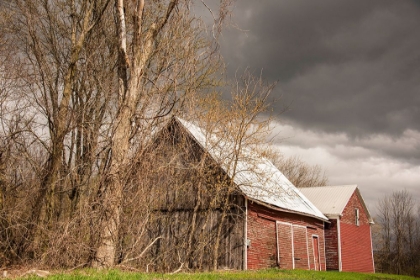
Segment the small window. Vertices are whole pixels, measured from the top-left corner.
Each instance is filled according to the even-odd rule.
[[[356,226],[359,226],[359,210],[357,207],[355,210],[355,222]]]

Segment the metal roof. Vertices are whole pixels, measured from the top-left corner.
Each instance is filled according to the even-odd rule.
[[[189,133],[203,149],[209,153],[211,157],[215,160],[241,190],[246,197],[252,200],[278,207],[290,212],[294,212],[313,217],[326,221],[328,220],[319,209],[298,190],[268,159],[254,152],[247,148],[242,148],[239,156],[235,156],[235,146],[232,141],[221,139],[214,134],[209,134],[203,129],[191,123],[179,118],[175,118]]]
[[[363,207],[365,208],[369,221],[373,223],[373,221],[357,186],[358,185],[343,185],[341,186],[326,186],[318,187],[300,188],[301,192],[325,215],[328,217],[334,216],[338,216],[342,215],[345,207],[349,201],[354,192],[358,195]]]

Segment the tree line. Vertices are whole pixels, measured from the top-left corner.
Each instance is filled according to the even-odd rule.
[[[377,272],[397,274],[403,274],[415,276],[420,276],[420,208],[418,203],[408,191],[403,190],[401,191],[396,191],[380,200],[378,206],[378,213],[373,233],[375,263]]]

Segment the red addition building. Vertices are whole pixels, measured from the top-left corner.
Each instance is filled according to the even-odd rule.
[[[308,188],[302,188],[301,191],[323,214],[329,218],[330,224],[326,224],[325,233],[326,263],[327,270],[331,270],[374,273],[374,265],[371,234],[371,227],[373,221],[356,184],[346,186],[332,186]]]

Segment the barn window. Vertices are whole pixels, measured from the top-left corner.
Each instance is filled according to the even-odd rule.
[[[355,222],[356,226],[359,226],[359,209],[357,208],[355,208]]]

